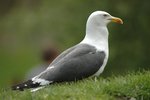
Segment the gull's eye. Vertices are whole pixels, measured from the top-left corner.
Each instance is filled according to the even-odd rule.
[[[109,15],[105,14],[102,16],[106,17]]]

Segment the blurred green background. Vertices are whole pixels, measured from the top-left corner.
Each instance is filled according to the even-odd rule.
[[[32,67],[42,62],[40,55],[43,46],[46,45],[53,44],[61,51],[62,51],[80,42],[83,38],[85,34],[85,27],[86,21],[89,15],[94,11],[99,10],[103,10],[108,12],[112,15],[123,19],[124,23],[123,25],[120,25],[112,23],[108,25],[110,35],[109,36],[109,43],[110,53],[109,60],[104,72],[103,71],[103,76],[109,76],[114,75],[123,74],[130,71],[136,71],[142,69],[149,69],[150,65],[150,16],[150,0],[114,0],[116,1],[108,0],[52,0],[0,0],[0,86],[9,85],[14,77],[23,78],[26,72]]]

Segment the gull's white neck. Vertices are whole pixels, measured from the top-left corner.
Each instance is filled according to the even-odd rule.
[[[100,25],[93,23],[92,22],[88,20],[87,22],[86,29],[86,33],[85,38],[80,42],[83,43],[89,44],[95,47],[99,50],[102,50],[108,53],[108,34],[109,36],[108,30],[106,26],[107,25]]]

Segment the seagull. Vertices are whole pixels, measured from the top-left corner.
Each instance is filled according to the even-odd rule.
[[[104,11],[94,11],[88,18],[86,25],[86,30],[84,39],[81,42],[70,48],[61,53],[58,57],[56,57],[53,61],[47,68],[47,69],[40,73],[38,75],[27,81],[16,85],[11,87],[13,91],[14,90],[18,90],[22,91],[26,89],[32,88],[31,92],[33,92],[43,88],[44,87],[55,83],[68,82],[81,80],[92,76],[99,76],[103,71],[107,63],[109,54],[108,39],[109,33],[107,27],[108,23],[113,22],[120,23],[118,24],[123,24],[123,22],[120,18],[116,17],[115,17]]]

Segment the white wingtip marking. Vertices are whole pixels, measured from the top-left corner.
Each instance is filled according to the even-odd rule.
[[[35,79],[31,81],[33,81],[33,84],[38,83],[41,85],[46,85],[50,83],[52,83],[52,81],[48,81],[44,79],[38,78]]]

